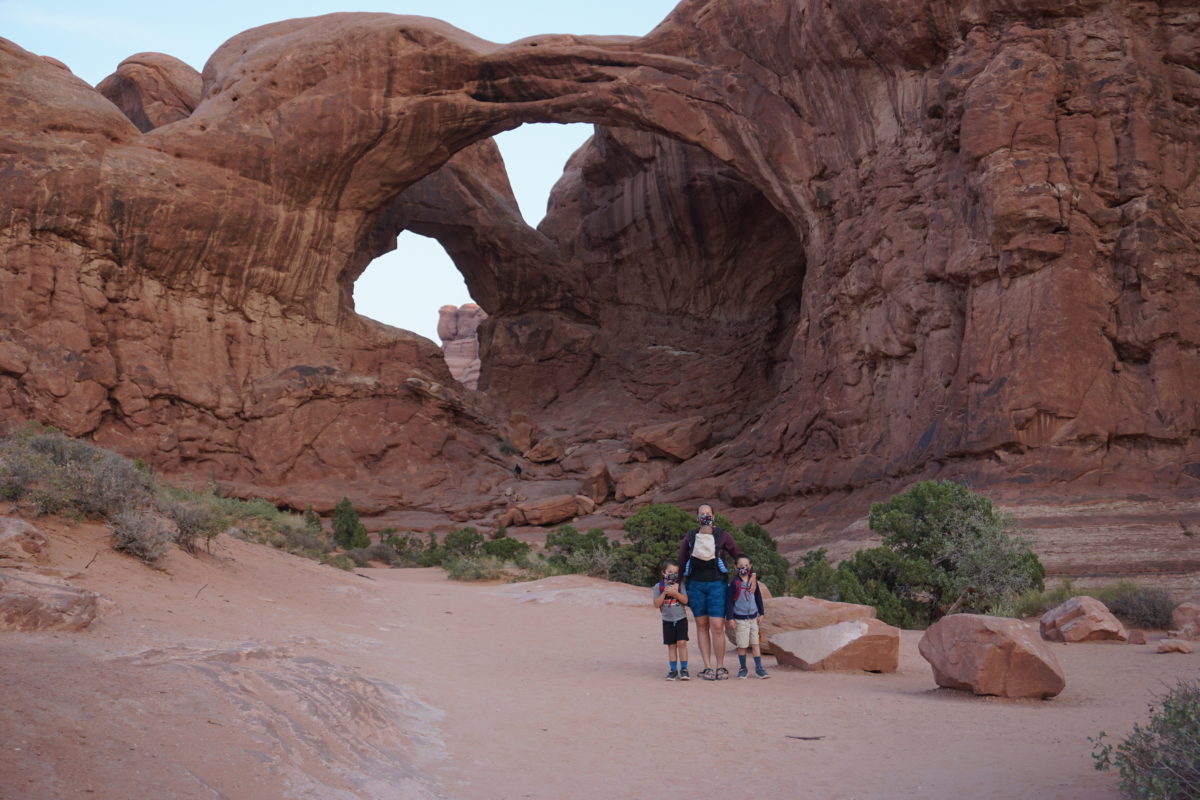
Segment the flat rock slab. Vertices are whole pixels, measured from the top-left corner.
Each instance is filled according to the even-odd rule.
[[[956,614],[942,618],[926,631],[919,643],[919,652],[931,665],[936,683],[942,687],[971,691],[977,694],[1016,698],[1048,698],[1058,695],[1065,687],[1065,676],[1050,646],[1028,625],[1020,620],[971,614]]]
[[[1189,654],[1194,651],[1192,644],[1185,640],[1173,638],[1169,638],[1158,641],[1157,652],[1161,654],[1172,653]]]
[[[825,627],[777,633],[769,638],[772,651],[780,664],[810,671],[823,670],[835,670],[881,672],[894,672],[898,668],[900,645],[900,630],[877,619],[869,618],[842,622]]]
[[[1108,609],[1100,600],[1086,596],[1076,596],[1044,614],[1040,621],[1041,636],[1048,641],[1071,643],[1105,641],[1127,641],[1129,637],[1126,628]]]
[[[563,575],[530,582],[511,584],[491,590],[492,594],[514,597],[521,602],[541,603],[556,603],[572,605],[618,605],[651,607],[651,593],[649,588],[643,589],[630,585],[577,575]]]
[[[48,576],[40,576],[35,579],[13,574],[0,574],[0,631],[83,630],[96,618],[99,595],[89,590],[70,586],[64,582]]]

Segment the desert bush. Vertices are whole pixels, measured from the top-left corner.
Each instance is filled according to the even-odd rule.
[[[1001,601],[1018,596],[1027,589],[1044,587],[1044,569],[1027,541],[1014,533],[1014,523],[994,509],[989,500],[952,481],[925,481],[884,503],[873,504],[869,516],[869,528],[883,536],[883,546],[899,557],[899,561],[879,554],[853,567],[861,581],[876,580],[890,588],[905,603],[919,598],[927,607],[929,621],[955,611],[983,611]]]
[[[794,572],[794,580],[787,582],[787,593],[797,596],[809,596],[833,600],[838,595],[837,576],[835,568],[829,563],[825,547],[807,551],[802,557]]]
[[[652,585],[658,578],[658,567],[665,558],[676,558],[681,540],[696,525],[693,517],[678,507],[668,504],[654,504],[642,508],[624,522],[626,543],[619,545],[614,552],[615,561],[611,571],[612,579],[637,585]],[[720,524],[722,520],[718,520],[718,527],[729,527]]]
[[[355,566],[355,562],[345,554],[332,554],[328,553],[322,555],[318,560],[333,567],[346,571],[351,571]]]
[[[508,536],[505,532],[503,535],[484,541],[479,549],[483,555],[493,557],[503,561],[521,563],[528,558],[530,551],[530,545]]]
[[[305,510],[303,519],[305,528],[311,533],[315,534],[319,534],[323,533],[323,525],[320,516],[316,514],[311,504]]]
[[[1171,628],[1172,614],[1176,605],[1168,592],[1160,589],[1143,588],[1136,585],[1115,593],[1112,597],[1105,601],[1111,612],[1126,622],[1138,627],[1160,629]]]
[[[153,498],[155,487],[153,476],[138,464],[113,452],[66,436],[52,429],[32,424],[0,440],[0,497],[12,501],[28,500],[34,514],[62,513],[92,518],[109,518],[123,510],[144,507]]]
[[[501,560],[491,556],[452,556],[445,559],[443,566],[449,578],[461,581],[494,580],[506,577],[506,564]]]
[[[598,551],[608,552],[612,546],[603,530],[594,527],[583,534],[571,525],[561,525],[547,536],[545,547],[549,560],[560,566],[565,565],[573,554],[586,554]]]
[[[577,550],[566,557],[565,566],[571,573],[582,574],[607,580],[611,578],[617,557],[616,551],[608,548],[602,549],[591,549]]]
[[[1096,770],[1108,770],[1115,765],[1121,777],[1120,789],[1125,796],[1142,800],[1192,800],[1200,796],[1200,681],[1190,680],[1180,682],[1160,699],[1159,705],[1150,705],[1150,716],[1146,726],[1135,725],[1131,734],[1115,748],[1103,741],[1106,734],[1102,732],[1092,741],[1094,748],[1092,755]]]
[[[442,545],[446,557],[473,556],[479,553],[484,542],[484,538],[475,527],[466,527],[448,532],[445,536]]]
[[[155,505],[159,513],[173,521],[178,529],[175,540],[188,553],[194,554],[197,540],[202,538],[207,546],[211,544],[211,540],[226,527],[225,519],[210,506],[197,503],[180,502],[164,496],[158,499]]]
[[[116,513],[109,523],[114,539],[114,549],[128,553],[151,565],[157,564],[166,553],[174,534],[166,520],[157,514],[142,510],[127,510]]]

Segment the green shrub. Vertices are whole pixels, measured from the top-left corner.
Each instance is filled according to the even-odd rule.
[[[350,572],[355,566],[355,562],[350,557],[344,554],[324,554],[318,560],[333,567]]]
[[[693,517],[678,507],[668,504],[655,504],[642,508],[623,522],[627,542],[616,548],[611,574],[613,580],[639,585],[651,585],[659,578],[659,566],[664,559],[677,557],[680,544],[683,538],[695,525]],[[718,520],[718,527],[723,527]]]
[[[899,561],[882,557],[854,566],[860,580],[875,579],[892,589],[904,604],[920,598],[927,607],[929,621],[955,611],[983,611],[1000,601],[1009,600],[1028,590],[1043,587],[1045,571],[1026,539],[1012,535],[1014,523],[995,510],[990,501],[951,481],[925,481],[884,503],[873,504],[869,516],[870,529],[883,536],[883,546],[898,555]],[[876,565],[885,571],[878,574],[871,571]]]
[[[545,545],[549,564],[546,571],[556,574],[572,573],[585,574],[595,577],[609,578],[616,559],[615,553],[604,531],[594,527],[583,534],[571,525],[562,525],[547,536]]]
[[[34,514],[64,513],[71,516],[108,519],[123,510],[145,507],[156,493],[153,476],[134,462],[115,453],[79,440],[72,439],[52,429],[30,425],[0,440],[0,497],[15,502],[28,499]]]
[[[460,581],[493,580],[505,577],[506,573],[505,563],[499,559],[491,556],[452,556],[447,558],[443,564],[449,578]]]
[[[480,549],[483,555],[493,557],[502,561],[513,562],[525,562],[530,552],[530,546],[526,543],[510,537],[506,535],[484,541]]]
[[[163,517],[143,510],[118,511],[108,523],[114,538],[114,549],[130,554],[151,565],[156,565],[166,553],[174,535]]]
[[[805,553],[795,571],[795,580],[787,584],[787,593],[797,596],[808,596],[833,600],[839,596],[836,571],[829,562],[825,548],[818,548]]]
[[[472,556],[478,554],[485,539],[475,527],[465,527],[448,532],[445,536],[442,546],[446,555],[451,557],[460,556]]]
[[[344,497],[335,507],[332,516],[333,539],[336,544],[344,549],[349,549],[355,547],[355,539],[358,534],[361,523],[359,515],[348,498]]]
[[[1124,795],[1141,800],[1192,800],[1200,796],[1200,680],[1182,681],[1161,698],[1160,706],[1151,705],[1149,722],[1144,726],[1136,725],[1130,735],[1114,749],[1102,740],[1106,735],[1103,731],[1092,741],[1095,746],[1092,755],[1096,770],[1108,770],[1115,764],[1121,776],[1120,789]]]
[[[1124,621],[1138,627],[1158,629],[1169,629],[1172,623],[1172,614],[1176,605],[1168,592],[1160,589],[1141,588],[1136,586],[1116,593],[1105,602],[1109,610]]]
[[[166,517],[174,522],[178,530],[175,540],[188,553],[194,554],[197,539],[204,539],[206,546],[211,546],[211,540],[226,527],[225,520],[210,506],[197,503],[187,503],[174,500],[162,495],[155,504],[158,511]]]

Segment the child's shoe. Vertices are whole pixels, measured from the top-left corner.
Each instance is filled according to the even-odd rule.
[[[742,679],[747,678],[748,672],[746,667],[742,665],[739,669],[737,673],[737,678]]]
[[[757,677],[761,679],[765,679],[770,677],[768,673],[765,669],[761,667],[756,667],[756,673]]]
[[[674,681],[679,678],[679,674],[677,670],[670,670],[666,676],[664,680],[670,681]]]
[[[689,670],[685,668],[680,670],[679,671],[679,680],[684,681],[690,680]]]

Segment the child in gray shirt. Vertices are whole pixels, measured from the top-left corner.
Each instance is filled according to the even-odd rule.
[[[666,560],[661,567],[662,580],[652,588],[652,600],[655,607],[660,609],[662,618],[663,640],[668,649],[669,663],[670,670],[665,679],[669,681],[680,680],[689,680],[687,647],[688,637],[688,624],[686,611],[687,595],[680,582],[679,565],[675,560]]]

